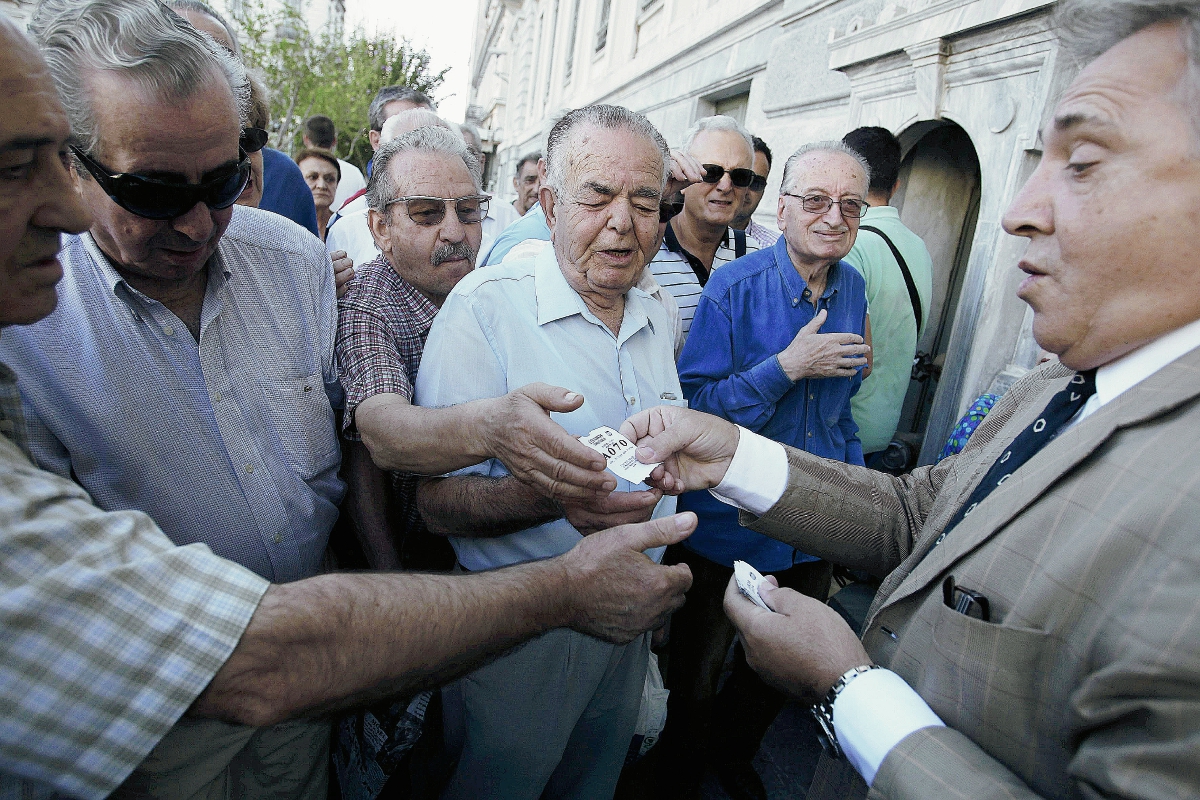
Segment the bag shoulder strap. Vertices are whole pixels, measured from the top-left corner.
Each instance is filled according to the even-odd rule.
[[[735,246],[735,257],[740,258],[747,254],[746,232],[741,230],[732,229]]]
[[[916,286],[905,260],[899,250],[889,237],[881,230],[873,226],[867,225],[860,225],[859,229],[869,231],[881,237],[888,246],[895,258],[900,268],[904,278],[915,318],[918,337],[921,331],[923,318],[920,299]]]

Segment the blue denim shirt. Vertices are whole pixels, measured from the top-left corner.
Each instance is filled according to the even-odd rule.
[[[806,284],[792,264],[782,236],[773,247],[752,253],[714,272],[703,292],[679,364],[681,385],[691,407],[729,420],[771,439],[825,457],[862,465],[863,455],[849,401],[861,384],[861,370],[852,378],[805,379],[793,383],[783,371],[777,356],[821,308],[829,314],[820,332],[864,333],[867,309],[864,278],[844,260],[830,268],[825,291],[814,308]],[[814,558],[777,541],[739,526],[736,509],[719,501],[705,491],[681,495],[679,508],[695,511],[700,519],[697,530],[684,544],[693,551],[727,567],[740,558],[761,571],[778,571]]]

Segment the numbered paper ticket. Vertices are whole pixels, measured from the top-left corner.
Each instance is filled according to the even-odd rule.
[[[632,483],[643,483],[658,463],[644,464],[636,458],[636,446],[618,432],[609,427],[605,426],[593,430],[587,436],[579,437],[580,441],[606,458],[608,469],[618,476]]]
[[[734,563],[734,576],[740,592],[748,599],[765,610],[773,611],[762,598],[758,591],[761,584],[765,581],[765,577],[746,562],[737,559]]]

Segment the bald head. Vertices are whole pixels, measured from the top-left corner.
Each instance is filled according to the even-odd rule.
[[[387,119],[380,133],[380,145],[384,144],[405,134],[423,127],[440,127],[462,136],[452,126],[433,112],[424,108],[412,108],[400,112]]]
[[[5,16],[0,14],[0,106],[7,112],[0,116],[0,161],[6,171],[21,175],[19,180],[0,181],[0,325],[32,323],[50,313],[57,304],[55,285],[63,274],[57,256],[61,232],[81,232],[90,222],[67,167],[67,142],[70,132],[67,118],[59,101],[48,68],[34,44]]]

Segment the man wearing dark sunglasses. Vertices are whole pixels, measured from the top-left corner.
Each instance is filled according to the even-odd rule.
[[[760,243],[773,244],[779,237],[778,231],[767,228],[752,220],[765,192],[772,161],[772,155],[769,146],[759,136],[752,136],[754,151],[754,178],[747,190],[742,206],[729,227],[743,231]]]
[[[674,296],[680,310],[683,330],[686,338],[701,290],[713,269],[767,245],[729,227],[755,178],[752,143],[749,134],[731,117],[715,116],[699,120],[686,135],[682,150],[700,166],[700,180],[684,189],[682,212],[671,220],[665,234],[666,251],[657,255],[651,268],[658,282]]]
[[[93,218],[89,231],[66,238],[61,257],[65,272],[56,313],[33,325],[6,332],[0,347],[5,361],[20,372],[33,455],[39,464],[79,481],[103,508],[144,510],[179,544],[199,542],[269,581],[294,581],[319,573],[344,490],[333,408],[342,401],[334,354],[336,303],[332,263],[321,242],[297,225],[268,211],[235,205],[251,174],[248,153],[263,146],[264,132],[249,128],[245,70],[235,58],[165,6],[140,0],[46,0],[32,23],[70,117],[73,158],[81,195]],[[296,752],[325,752],[329,726],[296,721],[278,735],[295,738]]]

